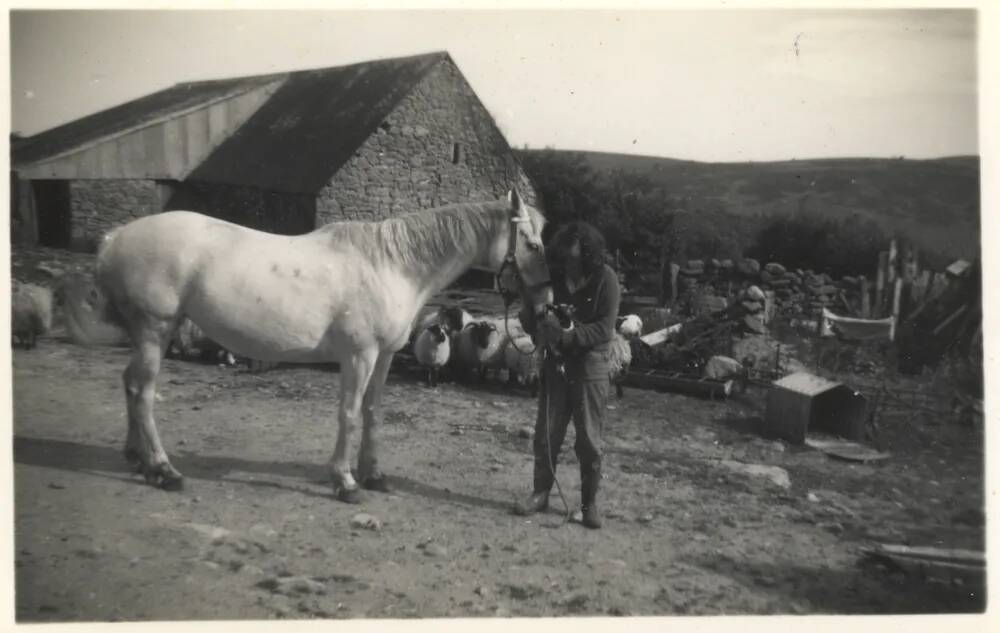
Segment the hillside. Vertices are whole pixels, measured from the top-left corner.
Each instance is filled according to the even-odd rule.
[[[882,159],[834,159],[736,163],[706,163],[645,156],[591,152],[565,152],[582,155],[595,171],[619,170],[647,177],[672,195],[681,198],[688,209],[726,212],[746,216],[804,211],[818,211],[832,216],[849,217],[856,214],[873,219],[889,230],[902,230],[923,245],[956,257],[973,257],[979,252],[980,168],[978,157],[958,157],[928,160]]]

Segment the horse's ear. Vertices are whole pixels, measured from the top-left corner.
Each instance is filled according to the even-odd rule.
[[[512,215],[527,217],[528,214],[522,199],[516,188],[511,188],[508,193],[508,199]]]

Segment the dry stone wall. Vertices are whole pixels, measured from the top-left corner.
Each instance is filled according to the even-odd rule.
[[[109,229],[140,217],[159,212],[162,205],[155,180],[128,179],[124,180],[73,180],[69,182],[70,202],[70,246],[75,250],[91,251]]]
[[[315,203],[311,196],[269,191],[249,187],[187,181],[176,184],[165,208],[191,210],[260,230],[289,235],[305,233],[313,229]]]
[[[848,276],[834,280],[829,274],[800,269],[790,269],[774,261],[763,265],[755,259],[735,260],[690,260],[682,266],[677,276],[678,298],[696,306],[712,305],[709,297],[718,297],[728,305],[742,300],[749,313],[756,313],[764,308],[764,296],[773,297],[773,316],[812,317],[819,315],[824,306],[839,314],[856,313],[861,309],[860,278]],[[763,295],[750,290],[754,287],[758,288]]]

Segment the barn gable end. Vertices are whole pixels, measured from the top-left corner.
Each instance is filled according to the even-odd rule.
[[[504,195],[515,175],[520,173],[509,147],[490,115],[450,57],[444,57],[382,121],[317,195],[317,225],[341,219],[378,219],[455,202],[494,200]]]

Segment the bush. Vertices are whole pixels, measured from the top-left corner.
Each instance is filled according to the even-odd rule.
[[[871,220],[856,215],[849,218],[830,218],[811,213],[793,216],[787,215],[773,217],[761,227],[753,244],[748,250],[748,256],[764,261],[777,261],[789,267],[809,269],[825,272],[835,276],[865,274],[870,273],[877,265],[879,252],[887,248],[890,238],[878,224]]]

